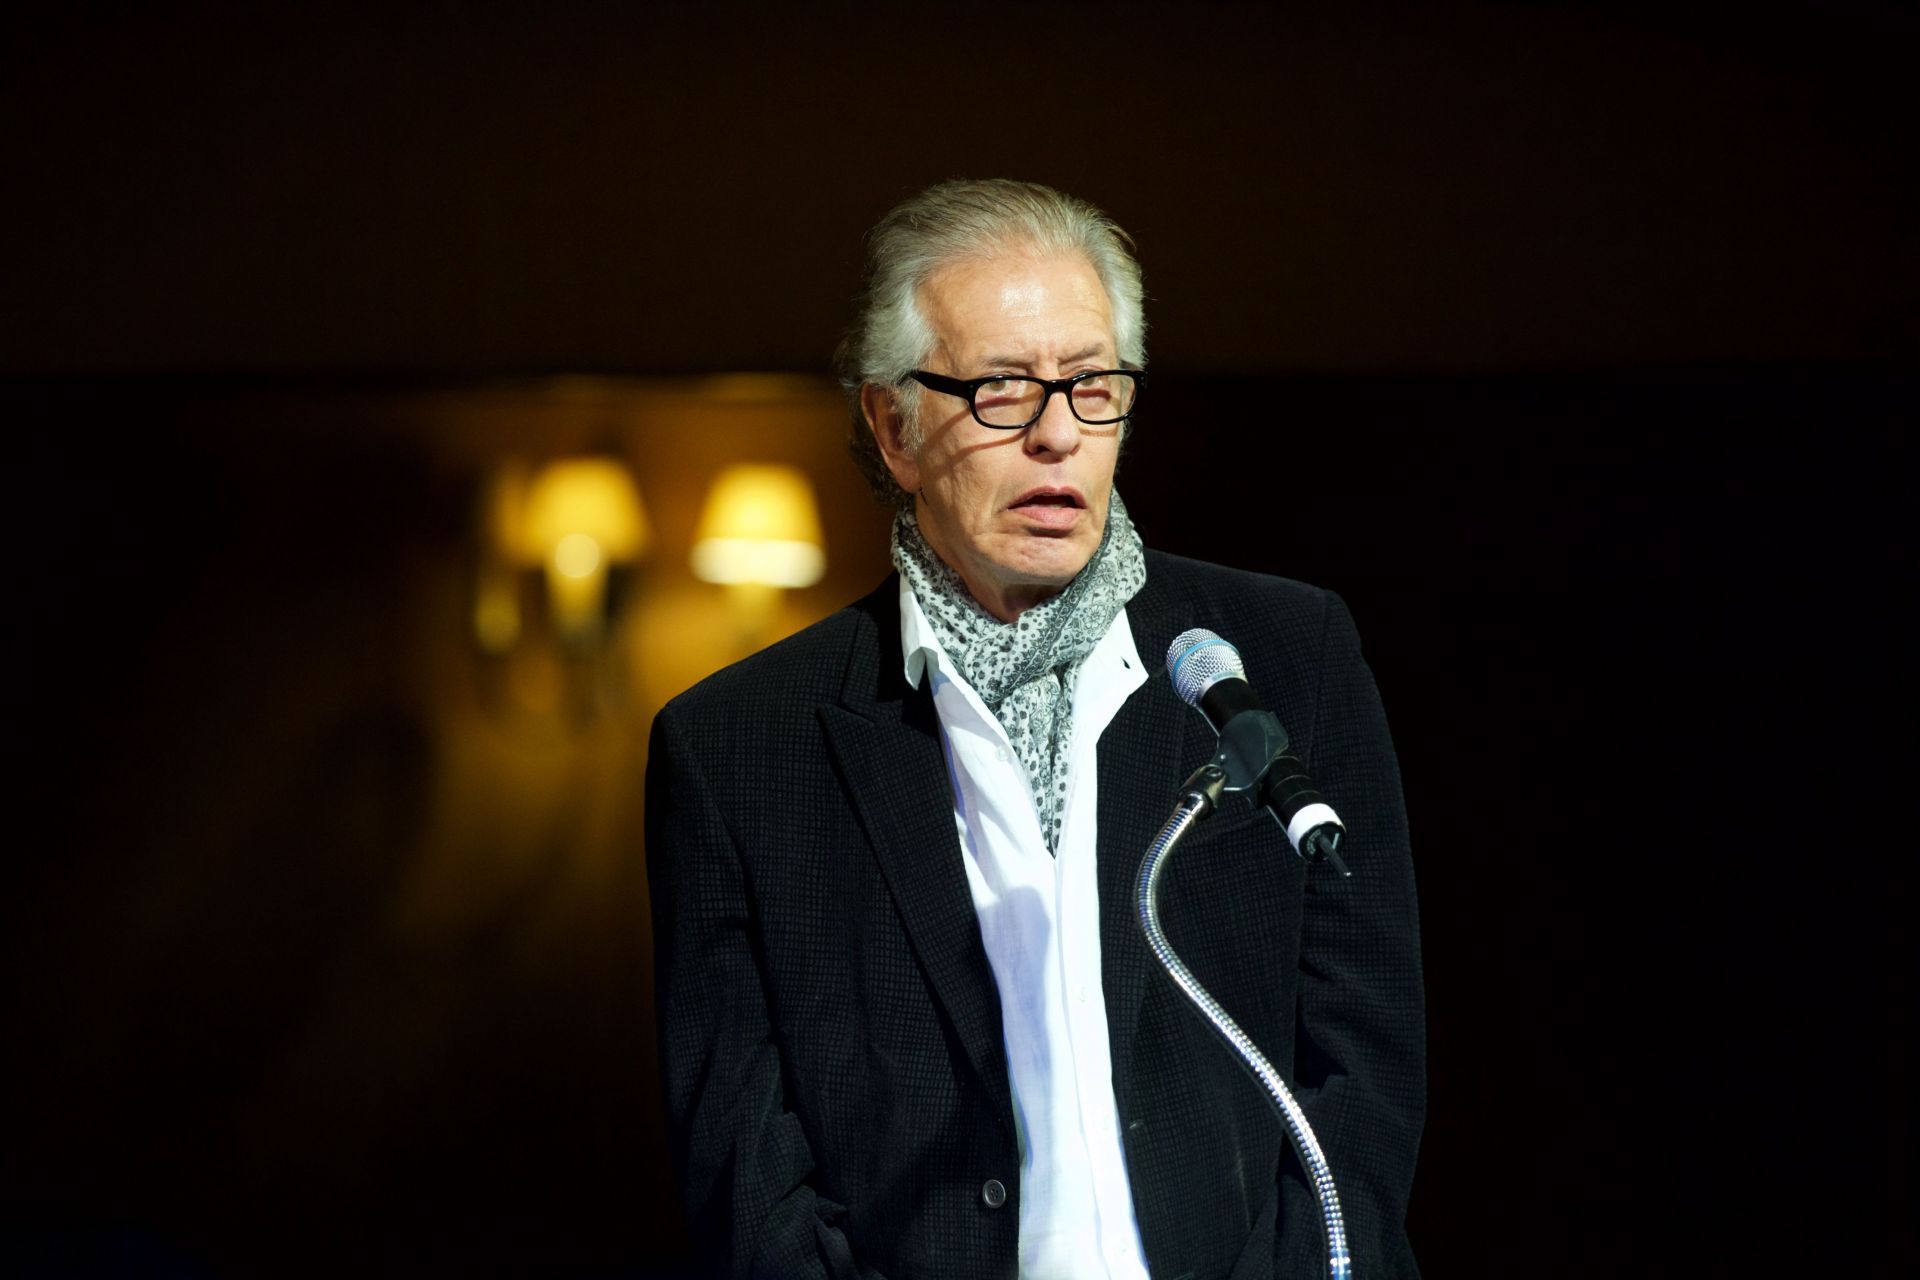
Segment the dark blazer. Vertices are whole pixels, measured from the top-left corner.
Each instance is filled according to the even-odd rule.
[[[671,1148],[695,1241],[720,1275],[1013,1278],[1017,1274],[1019,1169],[997,995],[965,878],[940,730],[926,682],[916,692],[903,678],[896,579],[862,601],[703,682],[665,707],[652,727],[646,816],[656,951],[657,1004]],[[1133,878],[1183,779],[1212,753],[1212,731],[1173,692],[1158,659],[1182,629],[1208,625],[1240,647],[1254,683],[1347,823],[1351,880],[1300,862],[1271,821],[1234,797],[1174,855],[1162,892],[1163,925],[1181,957],[1292,1081],[1331,1162],[1361,1280],[1417,1274],[1402,1228],[1424,1113],[1424,1025],[1414,886],[1397,764],[1374,685],[1345,605],[1319,588],[1148,552],[1148,582],[1126,610],[1150,674],[1099,740],[1099,882],[1103,976],[1117,1102],[1137,1217],[1153,1275],[1162,1279],[1323,1275],[1324,1253],[1313,1198],[1266,1098],[1152,962],[1135,919]]]

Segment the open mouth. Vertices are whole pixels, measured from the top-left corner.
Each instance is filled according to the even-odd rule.
[[[1036,491],[1021,496],[1011,506],[1016,509],[1048,508],[1081,509],[1086,505],[1078,494],[1070,491]]]
[[[1065,534],[1077,527],[1080,512],[1085,506],[1084,498],[1076,491],[1069,489],[1049,489],[1032,491],[1021,495],[1009,508],[1021,517],[1030,530]]]

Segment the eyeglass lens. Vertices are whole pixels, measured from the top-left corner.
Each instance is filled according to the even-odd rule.
[[[1041,401],[1047,390],[1042,382],[1024,378],[1007,378],[981,384],[974,395],[974,412],[987,425],[1015,427],[1024,426],[1036,420],[1042,411]],[[1131,411],[1137,380],[1125,373],[1110,373],[1076,382],[1069,393],[1072,412],[1083,422],[1095,425],[1119,421]]]

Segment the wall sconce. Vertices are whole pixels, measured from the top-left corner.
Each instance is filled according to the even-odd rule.
[[[528,487],[519,532],[520,561],[544,569],[550,615],[558,634],[575,646],[598,640],[606,621],[610,572],[639,560],[648,546],[651,531],[640,496],[629,471],[619,460],[608,457],[582,457],[552,461],[536,474]]]
[[[692,570],[698,578],[727,586],[738,614],[751,635],[758,636],[768,625],[780,590],[809,586],[819,581],[825,570],[824,542],[812,485],[801,471],[787,466],[751,464],[728,467],[716,478],[710,490],[691,553]]]
[[[488,478],[481,508],[481,542],[471,620],[474,638],[487,661],[477,668],[482,705],[505,719],[531,712],[533,721],[515,721],[523,731],[534,723],[585,724],[625,697],[621,669],[606,639],[620,611],[630,566],[647,552],[651,532],[645,508],[627,466],[612,456],[587,456],[559,459],[530,472],[518,459],[505,459]]]

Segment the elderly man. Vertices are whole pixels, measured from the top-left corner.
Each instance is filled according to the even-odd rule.
[[[896,508],[892,577],[861,602],[682,694],[655,721],[646,791],[662,1053],[673,1152],[697,1246],[723,1275],[857,1277],[1243,1277],[1321,1274],[1325,1257],[1314,1199],[1265,1097],[1154,966],[1134,919],[1132,879],[1183,778],[1214,751],[1211,730],[1172,691],[1157,658],[1189,626],[1229,637],[1348,826],[1349,877],[1298,859],[1266,816],[1230,804],[1189,842],[1164,891],[1162,922],[1189,965],[1294,1083],[1338,1180],[1357,1276],[1417,1275],[1402,1226],[1424,1111],[1423,1020],[1413,879],[1396,760],[1347,609],[1328,591],[1145,551],[1113,483],[1121,440],[1145,382],[1141,276],[1123,231],[1092,206],[1035,184],[991,181],[941,184],[894,209],[872,234],[867,296],[840,362],[855,416],[854,453]]]

